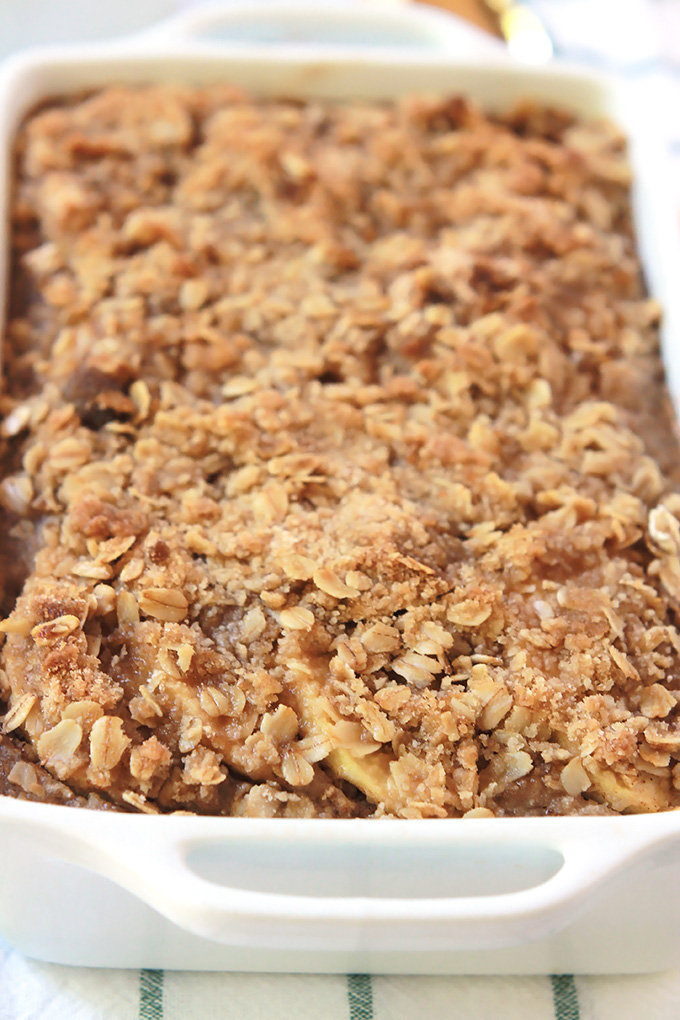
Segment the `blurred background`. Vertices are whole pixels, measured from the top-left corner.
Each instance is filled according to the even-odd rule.
[[[527,0],[526,6],[532,8],[549,26],[557,21],[562,45],[585,50],[590,48],[610,54],[613,60],[648,59],[652,52],[675,64],[680,74],[680,0]],[[184,7],[200,4],[200,0],[58,0],[0,0],[0,57],[29,44],[104,39],[147,27],[155,21]],[[508,0],[430,0],[434,5],[456,12],[483,28],[493,31],[496,23],[490,9],[505,6]],[[353,0],[362,3],[390,3],[398,0]]]

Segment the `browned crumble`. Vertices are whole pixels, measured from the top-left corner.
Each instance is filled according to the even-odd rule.
[[[524,108],[505,118],[487,116],[462,99],[409,98],[393,105],[260,102],[224,86],[201,89],[118,87],[56,104],[30,117],[19,132],[13,216],[14,270],[2,403],[4,645],[0,653],[0,696],[7,700],[0,778],[28,796],[79,800],[97,794],[124,808],[292,817],[592,814],[666,809],[680,805],[680,495],[677,490],[678,450],[658,354],[658,306],[646,297],[632,237],[628,170],[622,138],[610,124],[585,124],[551,110]]]
[[[0,733],[0,795],[36,802],[55,803],[71,806],[116,810],[115,806],[103,799],[97,793],[90,793],[86,796],[79,796],[65,784],[57,780],[39,763],[38,754],[32,746],[12,737]]]

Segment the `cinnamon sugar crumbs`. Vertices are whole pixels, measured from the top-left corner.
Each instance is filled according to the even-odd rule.
[[[393,105],[256,100],[231,88],[116,87],[54,103],[27,118],[17,137],[14,200],[12,305],[5,336],[2,410],[0,694],[7,704],[0,746],[0,793],[150,812],[175,810],[263,817],[444,817],[656,811],[680,806],[680,504],[678,448],[658,351],[659,308],[646,294],[633,241],[625,144],[614,127],[528,106],[498,118],[461,99],[406,98]]]

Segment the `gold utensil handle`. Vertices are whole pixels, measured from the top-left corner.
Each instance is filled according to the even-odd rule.
[[[526,4],[513,0],[483,0],[484,6],[496,16],[501,34],[505,39],[512,54],[522,61],[533,63],[545,63],[554,56],[554,48],[551,37],[541,20]]]
[[[466,19],[478,26],[505,39],[512,54],[522,61],[536,64],[545,63],[553,57],[554,51],[553,43],[545,26],[536,14],[520,0],[425,0],[430,4],[443,8]]]

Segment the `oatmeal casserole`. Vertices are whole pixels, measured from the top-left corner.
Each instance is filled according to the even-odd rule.
[[[2,599],[0,793],[130,810],[298,817],[422,817],[611,813],[661,810],[680,806],[680,524],[679,454],[658,351],[659,307],[646,296],[632,231],[625,145],[615,127],[528,105],[499,118],[461,99],[408,98],[391,105],[256,100],[230,87],[186,88],[168,86],[110,88],[49,103],[26,120],[17,137],[12,217],[13,259],[1,409]]]

